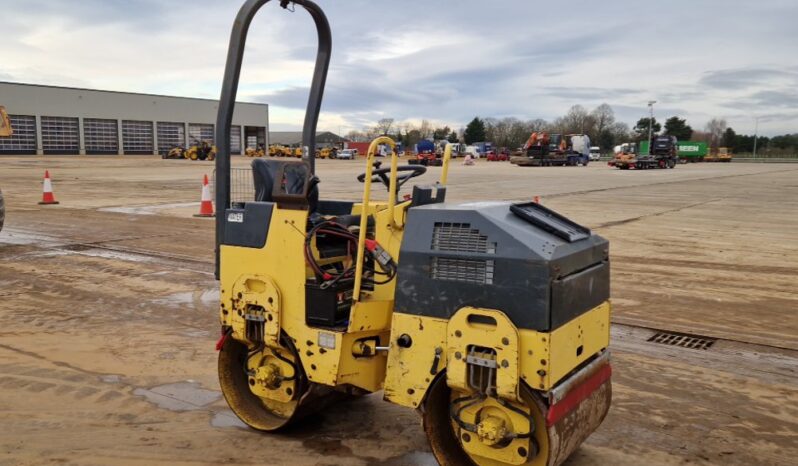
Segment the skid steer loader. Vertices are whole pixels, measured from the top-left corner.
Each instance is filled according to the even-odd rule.
[[[240,10],[233,26],[217,119],[217,173],[216,274],[221,287],[218,374],[224,397],[237,416],[252,428],[270,433],[342,399],[382,390],[387,401],[418,410],[434,456],[441,465],[559,465],[601,424],[610,406],[608,241],[543,206],[532,203],[484,202],[457,204],[445,202],[451,145],[446,148],[439,182],[414,186],[405,196],[399,193],[409,181],[424,174],[428,167],[413,165],[399,166],[394,141],[383,136],[370,143],[364,172],[356,178],[363,183],[362,202],[324,200],[314,161],[316,128],[331,51],[331,33],[323,10],[310,0],[280,1],[282,8],[303,7],[316,22],[319,46],[303,130],[303,160],[253,159],[254,201],[230,202],[230,131],[247,32],[254,15],[268,0],[248,0]],[[380,143],[392,147],[391,162],[384,167],[374,161]],[[382,183],[389,193],[386,201],[371,200],[372,183]]]

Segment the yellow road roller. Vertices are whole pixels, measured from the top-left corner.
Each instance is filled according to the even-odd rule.
[[[252,159],[254,198],[245,202],[231,202],[230,131],[247,32],[254,15],[268,0],[248,0],[240,10],[233,27],[217,118],[216,201],[216,276],[221,285],[218,373],[224,397],[235,414],[253,429],[273,433],[332,403],[383,390],[384,400],[418,410],[434,456],[441,465],[559,465],[602,423],[611,401],[609,345],[610,319],[608,242],[577,223],[539,204],[503,202],[450,203],[445,201],[451,146],[447,146],[438,181],[409,185],[428,171],[423,165],[399,165],[393,140],[381,136],[370,144],[363,173],[356,178],[363,183],[362,201],[326,200],[314,164],[316,128],[331,51],[331,33],[323,10],[310,0],[280,1],[282,8],[303,7],[317,26],[319,46],[304,125],[301,160]],[[375,160],[375,151],[381,143],[394,149],[385,166]],[[372,200],[373,184],[385,185],[387,200]]]

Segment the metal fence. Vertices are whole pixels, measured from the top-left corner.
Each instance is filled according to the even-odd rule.
[[[251,168],[231,168],[230,199],[231,204],[254,201],[255,195],[253,177]],[[212,183],[212,189],[214,200],[216,189],[216,172],[214,169]]]

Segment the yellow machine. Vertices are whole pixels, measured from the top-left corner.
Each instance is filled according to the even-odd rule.
[[[9,137],[13,135],[13,128],[12,130],[10,119],[4,107],[0,105],[0,137]]]
[[[183,154],[186,159],[195,160],[205,160],[212,161],[216,159],[217,151],[217,147],[210,142],[203,140],[185,150]]]
[[[317,158],[326,159],[330,158],[331,152],[332,152],[330,148],[326,148],[318,149],[316,150],[316,154],[315,154]]]
[[[13,134],[13,130],[11,124],[10,119],[4,107],[0,105],[0,137],[11,137]],[[4,222],[5,216],[5,206],[2,191],[0,191],[0,230],[2,230]]]
[[[485,202],[457,204],[445,203],[451,146],[446,149],[438,183],[414,186],[408,196],[399,193],[408,181],[426,173],[427,166],[399,165],[393,139],[378,137],[368,148],[365,172],[356,178],[364,184],[361,202],[321,199],[314,154],[300,161],[253,159],[252,168],[255,196],[251,201],[231,203],[229,139],[247,29],[254,15],[268,0],[249,0],[240,10],[232,32],[216,127],[220,150],[217,165],[216,275],[220,282],[219,381],[226,401],[239,418],[254,429],[273,432],[342,398],[384,390],[384,400],[419,410],[434,455],[440,464],[453,466],[560,465],[601,423],[610,407],[611,389],[608,346],[610,325],[608,242],[572,221],[536,203]],[[314,19],[319,33],[319,48],[303,133],[303,146],[315,147],[315,133],[331,49],[330,29],[322,10],[310,0],[287,1],[306,8]],[[389,167],[374,160],[380,143],[392,148]],[[372,200],[372,182],[381,182],[387,190],[387,200]]]
[[[714,148],[710,149],[709,153],[704,157],[704,162],[731,162],[732,158],[732,153],[728,148],[724,147]]]
[[[265,156],[265,152],[263,148],[259,148],[257,149],[249,147],[248,146],[245,150],[245,155],[248,157],[261,157]],[[272,148],[270,147],[269,151],[270,151],[270,155],[274,156],[271,152],[272,152]]]

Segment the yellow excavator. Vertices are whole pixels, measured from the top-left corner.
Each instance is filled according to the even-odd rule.
[[[0,105],[0,137],[10,137],[13,135],[13,131],[10,119],[4,107]],[[4,224],[5,216],[5,207],[3,195],[0,189],[0,232],[2,229]]]
[[[362,201],[323,199],[313,151],[305,151],[301,160],[252,159],[254,198],[246,202],[231,201],[230,132],[247,33],[254,15],[269,0],[248,0],[238,13],[232,31],[216,124],[217,160],[216,276],[220,283],[218,376],[223,394],[232,411],[252,429],[276,432],[335,402],[382,390],[386,401],[418,410],[436,461],[446,466],[559,465],[599,426],[608,411],[611,398],[609,268],[609,243],[588,229],[539,204],[502,202],[448,203],[445,198],[452,145],[447,146],[438,182],[417,184],[405,195],[400,190],[427,172],[427,166],[399,165],[394,140],[380,136],[369,145],[364,172],[356,178],[363,184]],[[319,45],[304,124],[302,147],[315,147],[315,135],[331,51],[331,32],[323,11],[310,0],[280,1],[282,8],[302,7],[309,12],[317,28]],[[374,157],[380,143],[391,148],[390,160],[384,167]],[[371,199],[374,184],[387,188],[386,201]]]

